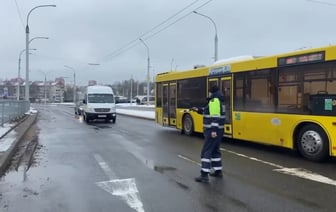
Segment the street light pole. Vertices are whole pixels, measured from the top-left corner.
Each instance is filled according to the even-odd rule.
[[[65,65],[63,66],[65,67],[72,70],[74,74],[73,75],[74,79],[73,94],[73,101],[75,105],[76,103],[76,74],[75,69],[69,66]]]
[[[130,81],[131,79],[130,84],[130,105],[132,105],[132,101],[133,91],[133,77],[131,74],[131,78]]]
[[[44,86],[44,102],[46,107],[47,96],[46,93],[46,86],[47,78],[45,73]]]
[[[18,62],[18,77],[17,75],[18,80],[19,80],[21,73],[20,75],[21,63],[21,58],[22,54],[27,50],[25,49],[24,49],[20,52]],[[20,85],[18,81],[17,87],[17,99],[19,102],[20,90]],[[31,50],[36,50],[35,48],[33,49],[28,49]]]
[[[46,107],[47,95],[47,91],[46,93],[47,89],[47,85],[46,87],[47,79],[47,73],[48,73],[50,72],[45,72],[40,70],[38,71],[44,74],[44,104]]]
[[[148,55],[147,62],[147,105],[149,105],[149,93],[150,81],[149,83],[150,79],[150,75],[149,71],[150,67],[150,60],[149,49],[145,42],[140,38],[139,40],[144,44],[147,50],[147,57]]]
[[[196,11],[193,11],[193,13],[197,14],[204,17],[208,19],[213,23],[215,30],[214,46],[214,61],[216,62],[218,59],[218,44],[217,29],[215,22],[210,17],[200,13]]]
[[[38,39],[49,39],[49,37],[35,37],[29,40],[29,45],[33,40]]]
[[[25,92],[25,100],[28,101],[29,101],[29,67],[29,42],[29,24],[28,26],[29,21],[29,17],[33,10],[34,10],[41,7],[56,7],[56,5],[40,5],[35,7],[30,10],[27,16],[26,26],[25,30],[26,36],[26,75]]]

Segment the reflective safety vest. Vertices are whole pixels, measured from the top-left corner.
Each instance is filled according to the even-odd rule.
[[[222,103],[219,97],[214,97],[210,99],[208,104],[207,107],[204,108],[203,115],[203,125],[204,131],[207,131],[211,130],[211,131],[220,129],[224,129],[225,118],[225,114],[222,107]]]

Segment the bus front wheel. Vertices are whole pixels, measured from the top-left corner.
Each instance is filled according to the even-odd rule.
[[[194,126],[192,117],[188,114],[186,114],[183,119],[183,133],[189,136],[193,134],[194,132]]]
[[[300,130],[300,131],[297,138],[297,147],[301,155],[306,158],[313,161],[319,162],[325,160],[329,155],[329,142],[328,138],[326,134],[322,128],[314,124],[309,124],[305,126]]]

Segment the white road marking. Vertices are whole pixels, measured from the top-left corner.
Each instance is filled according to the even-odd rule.
[[[242,157],[259,162],[276,168],[272,170],[281,173],[290,175],[318,182],[331,185],[336,186],[336,181],[327,177],[318,174],[302,168],[289,168],[273,163],[269,162],[242,154],[232,151],[222,148],[219,149],[223,151]]]
[[[134,178],[131,178],[127,179],[118,179],[107,181],[99,182],[95,183],[104,190],[109,193],[113,195],[121,197],[129,206],[138,212],[144,212],[143,205],[143,204],[140,199],[138,194],[138,190]]]
[[[108,165],[99,154],[94,154],[94,156],[99,165],[105,174],[110,179],[116,178],[116,174],[112,171]]]
[[[112,178],[117,178],[116,175],[111,169],[108,165],[99,154],[95,154],[94,156],[99,165],[103,171],[110,179],[111,180],[106,181],[98,182],[95,184],[107,192],[113,195],[121,197],[129,206],[138,212],[144,212],[143,203],[142,203],[138,194],[139,193],[137,188],[136,183],[134,178],[124,179],[114,179]]]
[[[187,157],[182,155],[178,155],[178,157],[185,160],[198,165],[199,166],[201,166],[201,164]]]
[[[310,180],[326,184],[330,184],[331,185],[336,186],[336,181],[324,176],[311,172],[311,171],[300,168],[285,168],[281,169],[276,169],[273,171],[278,171],[278,172],[295,176]]]
[[[252,160],[265,164],[271,166],[275,167],[279,169],[285,168],[283,166],[273,163],[261,160],[262,159],[259,159],[252,157],[242,154],[229,150],[222,148],[219,149],[222,151],[224,151],[238,156],[246,158]]]

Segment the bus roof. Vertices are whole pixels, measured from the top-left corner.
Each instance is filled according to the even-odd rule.
[[[209,71],[209,67],[200,67],[202,68],[190,69],[192,70],[177,71],[173,71],[161,73],[156,75],[156,81],[158,82],[163,81],[180,79],[189,78],[193,78],[200,77],[206,75],[208,75]]]
[[[235,62],[240,61],[250,60],[256,58],[255,56],[245,55],[244,56],[240,56],[228,58],[222,59],[215,62],[214,63],[213,65],[218,65],[222,64]]]
[[[173,80],[191,78],[195,78],[203,76],[208,76],[211,70],[222,67],[225,67],[225,73],[247,71],[262,69],[273,68],[278,66],[279,58],[283,58],[300,55],[323,52],[325,61],[332,60],[336,60],[335,56],[336,54],[336,45],[332,45],[328,46],[297,50],[285,53],[278,54],[269,56],[244,56],[234,57],[217,61],[213,65],[196,69],[187,70],[183,71],[174,71],[162,73],[156,76],[156,81],[159,82]]]

